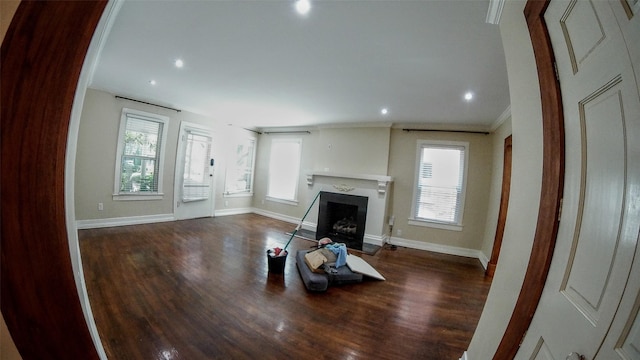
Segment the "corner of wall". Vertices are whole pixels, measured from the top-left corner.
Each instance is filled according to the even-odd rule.
[[[500,30],[504,47],[509,81],[511,104],[511,127],[513,134],[513,140],[511,194],[500,259],[484,309],[468,349],[468,357],[476,359],[488,359],[493,358],[509,322],[522,285],[534,238],[540,197],[542,162],[542,121],[540,91],[532,45],[524,14],[525,1],[506,2],[500,23]]]

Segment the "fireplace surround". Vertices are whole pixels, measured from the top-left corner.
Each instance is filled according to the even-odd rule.
[[[389,199],[389,190],[393,182],[393,178],[385,175],[353,174],[324,171],[314,171],[307,174],[307,183],[309,190],[307,197],[312,200],[318,193],[323,192],[340,195],[363,197],[367,199],[366,215],[364,225],[360,227],[364,234],[363,244],[382,246],[388,237],[386,225],[387,211]],[[310,221],[303,224],[304,228],[319,235],[317,221],[319,217],[319,200],[310,210],[308,217]]]
[[[358,250],[362,250],[364,241],[368,202],[368,197],[362,196],[339,193],[327,192],[320,192],[316,238],[319,239],[326,237],[331,239],[335,242],[345,243],[347,247]]]

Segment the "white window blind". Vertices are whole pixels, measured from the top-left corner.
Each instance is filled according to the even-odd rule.
[[[119,193],[158,193],[159,187],[161,143],[164,127],[164,122],[130,113],[125,113],[125,127],[123,137],[121,140],[122,148],[120,163]]]
[[[467,143],[440,143],[423,141],[418,143],[418,159],[414,206],[412,213],[414,220],[418,220],[456,225],[461,225],[464,202],[466,172]]]
[[[253,179],[255,152],[255,138],[247,138],[242,142],[237,144],[235,152],[229,162],[227,169],[225,185],[225,194],[229,195],[234,194],[251,194],[253,191]]]
[[[296,201],[301,157],[301,139],[273,139],[271,145],[271,150],[269,164],[269,176],[267,196],[271,198],[290,201]]]
[[[182,201],[185,202],[203,200],[209,199],[211,192],[209,174],[211,148],[212,140],[209,136],[188,131],[186,135],[186,141],[184,165],[182,193]]]

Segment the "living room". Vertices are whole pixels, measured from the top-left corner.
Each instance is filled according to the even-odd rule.
[[[507,65],[512,128],[514,141],[511,195],[500,262],[479,323],[463,359],[562,358],[618,358],[629,347],[637,350],[639,265],[637,254],[638,214],[637,201],[638,175],[638,111],[637,64],[640,2],[630,0],[605,2],[498,1],[497,17]],[[91,315],[79,261],[75,205],[76,144],[84,97],[97,57],[100,39],[108,27],[104,20],[116,12],[114,2],[2,2],[3,31],[9,25],[2,46],[2,314],[10,334],[2,328],[3,356],[12,338],[26,358],[104,358]],[[576,304],[564,289],[603,296],[595,315]],[[260,194],[256,201],[232,205],[239,198],[218,200],[236,209],[256,208],[269,201]],[[497,213],[496,171],[492,171],[488,216]],[[584,151],[604,154],[580,174]],[[109,212],[115,207],[102,198],[91,207]],[[579,111],[565,113],[571,122],[565,129],[563,107]],[[562,78],[563,94],[579,95],[568,99],[561,97],[558,77]],[[172,358],[172,348],[155,354],[162,358]],[[574,77],[597,80],[587,84],[572,82]],[[501,143],[494,137],[493,153],[501,152]],[[393,223],[403,221],[393,205]],[[245,214],[237,217],[268,219],[261,215]],[[427,323],[430,313],[416,322],[419,327]],[[113,165],[104,176],[115,180]],[[171,214],[170,205],[154,213]],[[260,342],[248,344],[258,353]],[[397,159],[388,155],[389,169]],[[141,321],[140,325],[150,329],[154,324]],[[237,216],[217,216],[212,222]],[[407,269],[423,261],[400,265]],[[279,349],[289,348],[285,337]],[[582,55],[574,58],[577,43]],[[432,110],[451,109],[437,104]],[[458,302],[450,301],[447,308],[455,308]],[[405,319],[413,320],[410,312],[404,312]],[[229,228],[234,231],[243,230],[242,225]],[[433,252],[408,249],[425,255]],[[574,225],[586,215],[581,227]],[[150,293],[154,299],[166,294]],[[304,336],[306,342],[318,337]],[[456,4],[475,2],[442,2]]]
[[[503,141],[511,133],[508,114],[497,120],[492,133],[471,133],[432,131],[407,131],[390,124],[379,124],[308,127],[287,133],[263,134],[222,124],[206,117],[185,111],[178,112],[120,99],[104,91],[88,89],[81,120],[76,165],[76,216],[79,228],[90,228],[176,220],[173,214],[175,170],[179,123],[185,121],[213,127],[213,150],[215,162],[214,216],[220,216],[253,212],[297,224],[305,213],[319,190],[339,192],[331,184],[353,184],[359,182],[358,177],[364,175],[388,176],[392,179],[386,187],[383,208],[369,242],[381,245],[386,242],[407,247],[478,258],[485,267],[490,256],[496,215],[489,208],[491,198],[499,198],[500,194]],[[453,230],[410,224],[416,169],[416,147],[419,140],[469,142],[467,185],[462,227]],[[135,201],[114,200],[113,172],[116,167],[116,151],[119,121],[122,108],[133,108],[170,117],[165,151],[164,196],[161,200]],[[269,157],[271,140],[296,137],[302,141],[302,154],[297,181],[297,201],[286,203],[272,200],[268,197]],[[235,153],[234,144],[228,139],[256,138],[255,167],[253,189],[245,194],[229,194],[225,193],[226,167],[233,163]],[[309,184],[308,175],[313,173],[340,174],[321,189]],[[317,203],[313,213],[305,219],[304,228],[314,230],[317,223]],[[390,234],[388,221],[392,216],[394,233]]]
[[[359,124],[352,127],[336,126],[324,126],[296,129],[292,131],[309,131],[305,134],[277,135],[283,137],[298,136],[304,140],[302,164],[313,164],[312,172],[334,172],[338,174],[371,174],[390,177],[394,180],[388,187],[390,208],[385,211],[385,221],[394,218],[394,234],[388,233],[390,243],[446,252],[463,252],[481,258],[477,251],[486,255],[490,252],[484,240],[492,230],[484,224],[490,222],[484,216],[495,216],[499,196],[500,170],[503,140],[510,132],[509,113],[505,112],[483,130],[495,131],[493,135],[476,134],[467,135],[454,131],[411,132],[398,125]],[[115,162],[91,166],[116,153],[118,121],[121,117],[122,107],[137,108],[150,113],[164,113],[152,105],[139,105],[135,102],[116,100],[113,93],[89,89],[87,95],[80,128],[80,133],[89,132],[91,145],[82,144],[83,136],[79,137],[76,171],[76,217],[80,227],[116,225],[121,218],[128,217],[140,222],[159,221],[170,221],[173,211],[172,197],[174,178],[171,170],[176,157],[166,156],[164,189],[165,199],[141,202],[113,201],[113,183]],[[465,228],[477,222],[476,233],[415,227],[409,225],[415,169],[416,141],[427,138],[432,140],[465,141],[470,143],[468,187],[484,182],[485,186],[477,186],[482,191],[468,190],[464,216]],[[293,205],[274,202],[266,198],[265,182],[256,181],[253,197],[232,197],[223,195],[224,169],[219,162],[215,173],[217,185],[214,211],[217,216],[252,211],[295,221],[301,217],[315,192],[310,190],[306,181],[309,170],[301,168],[298,184],[299,204]],[[260,157],[268,157],[271,135],[265,133],[258,136],[253,131],[232,129],[226,124],[212,124],[209,119],[184,111],[177,113],[169,109],[165,115],[171,119],[170,126],[177,126],[180,121],[203,123],[221,130],[215,133],[218,145],[224,144],[228,134],[239,132],[241,137],[254,136],[259,139],[254,178],[263,180],[268,172],[264,166],[269,163]],[[86,116],[94,116],[107,122],[105,134],[85,124]],[[82,179],[84,171],[102,173],[99,181],[94,178]],[[87,186],[83,181],[98,183],[102,181],[111,182],[109,186]],[[179,131],[175,128],[170,133],[175,139],[166,146],[175,146]],[[365,149],[364,154],[375,154],[376,156],[353,156],[354,150]],[[99,111],[90,110],[93,103],[105,107]],[[84,155],[100,155],[83,162]],[[357,138],[365,134],[372,136],[378,143],[372,142],[370,137]],[[331,154],[327,148],[340,150]],[[88,197],[86,204],[79,197]],[[388,224],[381,224],[389,232]],[[444,130],[431,128],[418,130]],[[479,155],[477,162],[471,158]],[[223,157],[215,160],[223,163]],[[362,164],[374,165],[362,168]],[[489,215],[475,216],[484,212]]]
[[[318,192],[368,181],[368,186],[380,187],[373,198],[380,200],[366,225],[365,242],[380,246],[386,243],[477,258],[485,267],[491,254],[500,193],[504,139],[511,133],[510,112],[503,51],[498,29],[477,13],[486,10],[488,18],[494,9],[481,3],[433,4],[383,2],[365,5],[300,2],[311,7],[303,14],[286,2],[270,4],[226,3],[182,7],[177,3],[168,2],[156,4],[124,3],[116,7],[108,25],[109,33],[100,46],[100,57],[91,78],[80,117],[75,169],[75,215],[79,229],[153,222],[208,216],[255,213],[298,224]],[[466,152],[462,167],[454,221],[421,221],[416,211],[420,148],[424,144],[465,144]],[[159,157],[150,170],[157,187],[137,194],[124,189],[125,160],[121,156],[125,112],[165,118]],[[210,201],[184,201],[181,170],[184,168],[184,124],[210,132]],[[299,142],[300,157],[283,169],[271,169],[272,144],[283,139]],[[423,68],[402,63],[413,56],[431,62],[430,75],[419,81],[402,81],[414,76],[426,76]],[[170,29],[161,24],[177,20],[177,14],[194,23],[210,22],[193,29]],[[283,182],[283,176],[292,176],[290,196],[273,196],[270,184]],[[316,204],[302,227],[314,231],[317,221]],[[254,26],[235,27],[233,19],[243,17]],[[436,41],[430,34],[436,28],[450,36]],[[372,70],[399,61],[398,65],[373,76]],[[437,76],[438,68],[456,69],[445,78]],[[238,158],[241,147],[251,152],[244,161]],[[383,176],[384,184],[362,179]],[[462,26],[475,36],[470,37],[457,32]],[[370,40],[374,38],[386,39],[382,47]],[[195,48],[209,40],[216,46]],[[375,55],[363,63],[365,53]],[[433,54],[432,48],[441,49],[443,54]],[[202,66],[212,60],[217,66]],[[208,88],[210,80],[219,84]],[[304,62],[309,70],[297,66]],[[384,13],[389,19],[379,22]]]

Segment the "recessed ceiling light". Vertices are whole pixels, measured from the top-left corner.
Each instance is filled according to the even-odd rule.
[[[472,92],[468,92],[464,94],[464,99],[467,101],[471,101],[473,99],[474,95]]]
[[[156,85],[156,81],[154,80],[150,80],[149,83],[151,85]]]
[[[310,0],[297,0],[295,3],[295,8],[297,12],[301,15],[307,15],[309,12],[311,8],[311,4]]]
[[[184,64],[183,60],[179,59],[175,60],[175,63],[174,63],[177,68],[181,68],[185,65]]]
[[[389,112],[388,108],[382,108],[380,112],[381,112],[382,115],[387,115]]]

